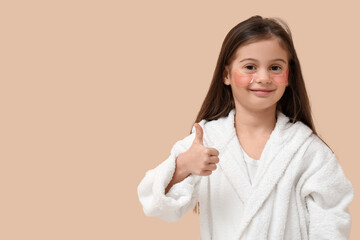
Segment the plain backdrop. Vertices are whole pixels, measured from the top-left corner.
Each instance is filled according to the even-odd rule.
[[[351,240],[360,239],[360,229],[356,227],[360,221],[358,192],[360,187],[359,162],[359,98],[360,80],[359,73],[360,37],[358,25],[360,18],[356,1],[156,1],[78,1],[36,1],[1,1],[0,6],[0,112],[0,239],[47,239],[198,239],[200,233],[199,218],[190,211],[179,222],[171,223],[145,216],[137,196],[137,187],[146,171],[155,167],[167,158],[174,143],[188,135],[208,89],[223,39],[230,29],[238,23],[254,15],[283,18],[290,26],[310,99],[316,128],[320,135],[334,151],[345,173],[355,187],[355,197],[350,207],[353,220]]]

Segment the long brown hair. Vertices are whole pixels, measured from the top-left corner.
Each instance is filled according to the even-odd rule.
[[[235,52],[238,48],[246,43],[254,42],[275,37],[279,38],[281,43],[288,53],[289,59],[289,84],[280,100],[277,103],[276,109],[288,116],[291,122],[301,121],[312,129],[313,133],[317,135],[312,117],[310,104],[301,70],[300,64],[294,47],[291,32],[286,22],[279,18],[266,18],[256,15],[238,24],[230,30],[226,36],[222,45],[213,76],[208,92],[200,109],[194,123],[199,122],[203,119],[208,121],[227,116],[231,110],[235,107],[232,91],[230,85],[225,85],[223,81],[223,74],[226,66],[230,64]],[[199,213],[199,201],[194,208],[194,213]]]

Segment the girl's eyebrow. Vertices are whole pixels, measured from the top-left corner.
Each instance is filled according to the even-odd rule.
[[[246,59],[243,59],[239,62],[242,62],[248,60],[257,61],[258,63],[258,60],[253,58],[244,58]],[[286,61],[284,59],[279,58],[271,60],[272,61],[280,61],[285,63],[286,65]]]

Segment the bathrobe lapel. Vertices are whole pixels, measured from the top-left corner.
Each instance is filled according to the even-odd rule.
[[[252,186],[251,186],[248,175],[245,162],[240,160],[243,159],[243,154],[240,146],[236,136],[231,138],[228,144],[219,156],[219,164],[222,170],[225,174],[228,180],[232,186],[243,203],[244,204],[246,203],[250,195]]]
[[[284,171],[285,171],[293,156],[311,134],[312,130],[300,121],[293,124],[289,122],[289,118],[281,112],[277,110],[277,121],[275,127],[266,143],[260,158],[259,166],[252,186],[248,175],[241,146],[237,137],[234,122],[235,109],[233,109],[226,118],[223,118],[216,121],[209,122],[207,129],[207,140],[208,144],[218,149],[220,153],[219,158],[220,160],[219,165],[241,200],[244,204],[244,212],[241,224],[237,236],[241,237],[246,228],[268,197],[280,179]]]

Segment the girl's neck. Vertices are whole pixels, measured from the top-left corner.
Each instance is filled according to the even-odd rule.
[[[253,136],[267,134],[271,134],[271,133],[275,126],[277,121],[276,116],[276,107],[258,111],[253,111],[246,109],[242,107],[238,107],[235,114],[234,125],[237,133],[242,135]]]

